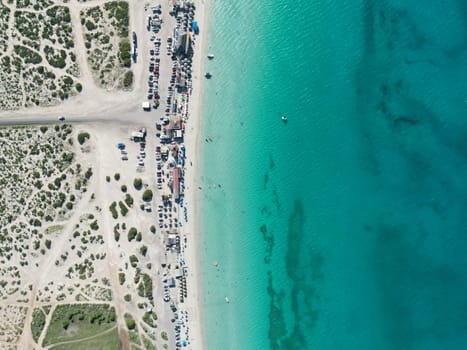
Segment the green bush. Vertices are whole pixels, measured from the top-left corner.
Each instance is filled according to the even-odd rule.
[[[135,178],[133,182],[133,184],[135,188],[135,189],[140,190],[142,187],[142,179],[140,178]]]
[[[92,31],[92,30],[96,29],[96,25],[94,24],[95,23],[89,20],[87,20],[85,24],[86,28],[88,31]]]
[[[132,207],[134,202],[134,201],[131,195],[130,194],[126,194],[124,199],[126,204],[127,204],[128,207]]]
[[[123,192],[127,192],[127,186],[125,185],[121,185],[121,191]]]
[[[146,312],[143,316],[142,320],[148,325],[152,328],[157,328],[157,324],[156,324],[155,320],[157,320],[157,316],[155,312],[149,313]]]
[[[126,88],[128,88],[132,86],[134,77],[133,72],[130,70],[124,74],[123,82],[123,86]]]
[[[23,59],[26,64],[30,63],[34,64],[38,64],[42,62],[42,58],[41,57],[38,53],[32,50],[27,47],[19,45],[14,45],[14,49],[15,53]]]
[[[117,205],[115,201],[109,206],[109,209],[111,212],[113,218],[116,219],[118,218],[118,213],[116,209],[116,205]]]
[[[128,241],[131,242],[134,238],[135,240],[135,238],[137,234],[137,229],[133,227],[131,227],[128,232]]]
[[[94,221],[90,224],[90,228],[95,231],[96,231],[100,228],[99,227],[96,219],[95,221]]]
[[[152,292],[153,285],[152,287],[152,280],[150,276],[146,274],[142,274],[142,280],[138,285],[138,295],[142,297],[152,297],[153,293]]]
[[[41,309],[37,308],[35,308],[32,315],[31,330],[34,341],[37,342],[42,332],[45,325],[46,318],[44,313]]]
[[[134,255],[131,255],[129,258],[130,263],[133,268],[135,268],[136,267],[138,262],[139,262],[138,258]]]
[[[119,45],[119,49],[118,56],[120,60],[121,65],[125,67],[130,67],[131,65],[131,46],[129,40],[125,39],[124,39],[120,41]]]
[[[126,325],[129,330],[132,330],[136,328],[136,324],[134,320],[132,319],[127,319],[126,321]]]
[[[142,196],[143,201],[146,201],[147,202],[152,200],[153,196],[153,192],[149,189],[145,190]]]
[[[120,178],[120,173],[115,173],[114,176],[114,178],[117,182]]]
[[[123,285],[125,282],[125,273],[121,272],[118,274],[119,280],[120,285]]]
[[[147,248],[148,250],[147,246],[144,245],[140,247],[140,253],[144,256],[146,256],[147,252]]]
[[[89,167],[85,174],[85,178],[89,180],[92,176],[93,174],[91,167],[90,169]]]
[[[86,132],[80,132],[77,136],[77,138],[78,142],[82,145],[84,142],[90,138],[90,134]]]
[[[122,216],[126,216],[127,212],[128,214],[128,209],[122,201],[119,201],[118,203],[120,208],[121,214]]]
[[[76,83],[75,86],[75,88],[79,94],[81,92],[83,88],[81,83]]]

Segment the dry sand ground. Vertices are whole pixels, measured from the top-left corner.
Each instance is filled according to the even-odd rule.
[[[133,68],[135,75],[135,88],[130,92],[111,92],[100,89],[94,85],[84,53],[84,44],[82,38],[76,38],[78,58],[81,68],[84,89],[80,95],[57,106],[45,108],[34,108],[12,112],[0,112],[0,123],[30,122],[35,123],[45,120],[53,120],[59,115],[65,115],[68,122],[80,121],[76,128],[91,131],[95,154],[94,158],[89,160],[89,164],[94,164],[96,181],[88,193],[96,192],[104,212],[115,195],[105,189],[106,184],[102,182],[105,176],[119,171],[128,187],[132,186],[130,180],[134,176],[135,156],[124,166],[116,153],[115,142],[123,137],[135,126],[147,126],[150,142],[155,142],[154,121],[158,120],[162,110],[156,112],[146,113],[141,110],[141,103],[145,98],[149,44],[148,36],[145,26],[145,15],[144,6],[150,1],[130,1],[130,32],[135,30],[139,39],[139,53],[138,62]],[[201,122],[200,107],[202,76],[202,63],[206,57],[204,47],[207,30],[206,13],[208,7],[205,1],[195,1],[197,7],[196,18],[200,24],[201,32],[196,41],[193,80],[193,94],[190,101],[190,116],[187,126],[186,145],[188,162],[193,162],[193,168],[188,166],[186,199],[189,221],[183,228],[182,233],[187,235],[188,241],[186,256],[187,265],[191,268],[188,283],[189,295],[184,305],[190,314],[189,323],[191,338],[190,349],[204,349],[201,327],[201,321],[198,248],[199,230],[199,199],[196,194],[195,178],[200,156],[200,128]],[[107,269],[114,272],[121,257],[117,255],[113,240],[108,240],[109,263]],[[83,4],[73,0],[66,5],[70,6],[73,23],[79,22],[79,9],[83,6],[105,2],[100,0],[96,0]],[[112,286],[117,286],[114,300],[118,314],[120,309],[126,307],[119,284],[113,279]],[[145,175],[149,184],[154,187],[155,165],[149,161],[146,165]],[[168,2],[164,0],[162,5],[164,18],[163,34],[170,33],[171,29],[166,27],[171,20],[168,15]],[[169,69],[161,66],[160,87],[167,86]],[[31,348],[28,333],[21,340],[21,348]],[[112,223],[104,221],[103,225],[108,232],[112,232]],[[155,217],[144,217],[148,224],[155,222]],[[118,325],[123,326],[123,320],[120,316]],[[158,310],[161,319],[164,318],[162,311]],[[167,313],[164,321],[169,322]],[[93,123],[100,120],[107,123]],[[163,47],[161,55],[166,55]],[[134,220],[142,220],[138,215]],[[156,300],[160,298],[156,290]],[[155,148],[149,148],[148,154]],[[116,273],[110,273],[114,279]],[[45,270],[45,275],[51,271]]]

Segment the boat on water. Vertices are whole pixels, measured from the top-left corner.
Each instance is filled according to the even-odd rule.
[[[226,296],[225,297],[225,301],[226,303],[230,303],[230,299]]]
[[[288,119],[287,116],[283,115],[282,116],[281,118],[284,123],[286,123]]]
[[[211,60],[214,59],[215,55],[214,57],[214,54],[209,54],[208,53],[207,58]]]

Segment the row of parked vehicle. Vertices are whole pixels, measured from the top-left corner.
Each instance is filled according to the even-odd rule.
[[[153,101],[153,107],[157,108],[159,104],[159,99],[160,99],[158,82],[160,74],[159,70],[160,68],[160,58],[158,57],[160,54],[160,49],[161,39],[157,37],[154,41],[154,48],[150,49],[149,53],[150,59],[149,66],[148,89],[147,99],[150,101]]]

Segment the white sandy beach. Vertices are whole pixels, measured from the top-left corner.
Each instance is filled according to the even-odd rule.
[[[188,204],[188,216],[190,219],[186,228],[186,233],[188,238],[187,261],[190,263],[192,271],[189,282],[190,293],[187,301],[187,305],[192,315],[189,324],[192,335],[191,344],[191,348],[199,350],[205,348],[205,333],[202,328],[204,324],[203,320],[202,297],[201,299],[202,288],[200,254],[201,224],[200,195],[196,184],[196,180],[199,176],[201,170],[202,114],[204,71],[204,65],[207,55],[207,40],[209,25],[209,18],[210,5],[209,1],[200,0],[196,2],[197,8],[197,18],[201,28],[199,36],[197,38],[195,49],[193,83],[193,93],[190,100],[190,118],[185,141],[187,149],[187,161],[193,163],[193,166],[188,167],[187,176],[187,184],[186,197]]]

